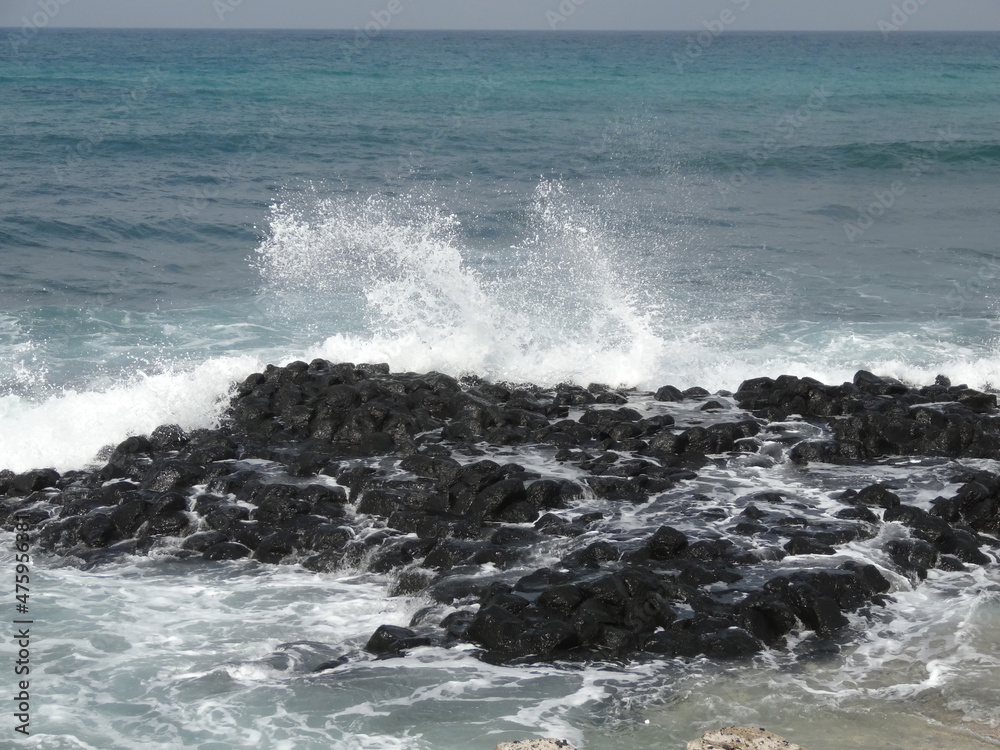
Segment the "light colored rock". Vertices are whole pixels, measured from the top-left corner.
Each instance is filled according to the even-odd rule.
[[[762,728],[744,727],[728,727],[720,730],[714,730],[706,733],[701,738],[688,743],[687,750],[805,750],[798,745],[793,744],[778,736],[766,731]]]
[[[576,750],[569,743],[563,740],[553,739],[536,739],[532,740],[502,743],[496,747],[496,750]]]

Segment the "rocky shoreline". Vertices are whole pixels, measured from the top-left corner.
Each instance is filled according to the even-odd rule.
[[[731,659],[785,646],[790,633],[811,631],[820,639],[835,639],[852,614],[885,604],[894,575],[918,581],[932,568],[955,570],[996,563],[1000,522],[1000,474],[957,467],[958,493],[932,500],[929,510],[905,502],[884,483],[830,492],[835,511],[818,513],[782,491],[753,492],[741,500],[737,513],[714,507],[711,495],[686,490],[693,480],[732,461],[756,466],[863,465],[894,456],[1000,460],[1000,423],[995,396],[939,380],[920,388],[859,371],[852,382],[834,386],[789,376],[749,380],[734,393],[664,387],[651,394],[599,386],[513,386],[439,374],[392,374],[386,365],[335,364],[320,360],[268,368],[238,384],[220,428],[189,433],[169,424],[110,449],[103,466],[92,471],[0,473],[0,521],[5,529],[30,524],[37,548],[94,564],[126,554],[164,553],[210,561],[252,558],[264,564],[298,562],[318,572],[348,569],[392,576],[391,595],[423,596],[427,605],[406,625],[382,625],[367,642],[368,654],[387,659],[424,645],[473,644],[482,659],[505,663],[561,660],[638,659],[700,655]],[[686,522],[641,532],[609,521],[618,509],[673,502]],[[883,543],[887,564],[881,567],[843,554],[853,543],[873,539],[892,522],[902,529]],[[529,448],[546,458],[542,465],[523,466],[517,452]],[[318,665],[331,670],[352,656]]]

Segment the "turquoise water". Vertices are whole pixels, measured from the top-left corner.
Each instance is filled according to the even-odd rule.
[[[0,468],[87,467],[103,446],[171,421],[189,428],[213,424],[232,382],[270,362],[322,357],[519,381],[691,386],[735,390],[746,377],[792,373],[840,382],[862,368],[922,383],[941,373],[979,388],[998,385],[1000,35],[989,34],[722,34],[691,58],[687,34],[384,33],[358,49],[351,33],[48,31],[26,39],[7,29],[0,42]],[[996,665],[996,639],[974,640],[996,617],[996,574],[954,601],[944,580],[925,624],[906,597],[879,643],[902,637],[902,657],[871,649],[817,666],[745,671],[747,693],[734,689],[726,670],[679,668],[678,674],[544,671],[534,675],[486,667],[460,654],[424,654],[382,675],[359,669],[354,693],[253,665],[285,641],[358,641],[391,614],[404,622],[420,602],[385,602],[385,580],[336,581],[326,601],[300,571],[184,570],[156,560],[125,563],[99,575],[44,561],[49,589],[48,737],[37,747],[229,746],[472,747],[550,730],[592,747],[654,747],[691,738],[730,705],[732,720],[769,723],[772,716],[801,733],[834,717],[887,716],[928,726],[998,725],[988,678],[970,696],[937,666]],[[192,575],[203,602],[190,619],[174,619]],[[445,695],[463,730],[428,708],[430,695]],[[102,633],[80,654],[72,644],[99,620]],[[260,602],[221,594],[226,587],[270,592]],[[122,644],[123,621],[154,623]],[[69,604],[82,585],[93,586],[93,603]],[[310,612],[295,609],[298,586],[310,590]],[[80,715],[97,723],[92,733],[74,734]],[[310,622],[293,633],[283,612]],[[497,705],[470,726],[485,700]],[[337,619],[349,600],[355,621]],[[261,628],[239,621],[250,610]],[[129,701],[141,689],[144,711]],[[775,710],[769,691],[788,704]]]

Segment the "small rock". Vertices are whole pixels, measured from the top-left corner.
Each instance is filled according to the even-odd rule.
[[[761,728],[737,727],[729,727],[719,730],[714,730],[706,733],[699,739],[689,742],[687,746],[688,750],[804,750],[803,748],[788,741]]]
[[[537,739],[522,741],[500,743],[495,750],[576,750],[569,743],[563,740],[551,739]]]

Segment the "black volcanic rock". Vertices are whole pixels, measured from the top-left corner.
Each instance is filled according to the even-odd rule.
[[[674,657],[743,658],[765,648],[781,648],[796,629],[829,639],[841,633],[849,614],[883,602],[890,583],[873,565],[843,562],[843,544],[872,539],[881,528],[879,561],[912,578],[994,562],[988,550],[1000,533],[1000,475],[962,469],[959,492],[920,509],[904,484],[858,486],[833,494],[841,508],[821,510],[808,496],[764,482],[736,491],[724,481],[710,487],[714,470],[741,465],[809,473],[814,462],[855,465],[899,455],[935,458],[1000,458],[1000,425],[995,396],[940,380],[921,389],[863,371],[841,386],[791,376],[747,380],[733,397],[744,413],[732,408],[728,393],[664,386],[654,394],[565,384],[549,389],[428,373],[390,373],[388,366],[317,361],[267,368],[239,383],[219,428],[186,432],[173,424],[127,439],[108,451],[105,465],[86,472],[0,471],[0,525],[27,528],[41,549],[95,563],[124,554],[169,553],[211,561],[245,560],[244,565],[300,563],[307,570],[363,572],[388,578],[393,595],[421,596],[428,605],[408,628],[385,624],[371,637],[367,650],[383,659],[426,644],[474,643],[483,659],[502,662]]]

